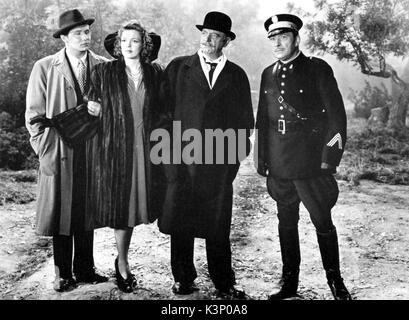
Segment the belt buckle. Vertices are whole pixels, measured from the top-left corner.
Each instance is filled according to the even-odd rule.
[[[286,126],[285,121],[284,119],[279,119],[278,122],[278,132],[282,132],[280,133],[285,134],[286,130]]]

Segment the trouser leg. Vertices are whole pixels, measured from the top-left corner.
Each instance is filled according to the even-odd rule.
[[[87,232],[79,232],[74,235],[74,255],[73,268],[74,274],[83,276],[90,275],[94,274],[93,246],[94,231],[89,231]]]
[[[325,269],[329,287],[334,295],[335,299],[352,299],[343,282],[340,271],[339,250],[337,232],[331,218],[331,210],[338,198],[339,190],[335,178],[331,175],[327,175],[311,179],[301,180],[294,181],[300,197],[303,203],[309,212],[312,221],[316,229],[317,237],[324,269]]]
[[[56,277],[60,277],[64,279],[68,279],[72,277],[72,264],[73,242],[73,236],[57,235],[53,237],[53,253],[55,269]]]
[[[308,211],[312,222],[318,232],[323,233],[331,231],[334,227],[331,216],[331,210],[335,204],[338,198],[339,192],[336,180],[331,174],[314,178],[298,180],[293,181],[300,199]]]
[[[294,185],[291,180],[268,177],[267,181],[269,194],[276,200],[278,217],[279,222],[278,229],[280,244],[282,263],[282,275],[280,283],[280,287],[278,291],[269,296],[270,300],[284,299],[296,295],[298,287],[299,275],[299,268],[301,260],[298,229],[299,213],[299,206],[300,200],[298,196]]]
[[[194,264],[194,237],[189,235],[177,234],[171,234],[171,267],[175,282],[188,283],[194,281],[197,276],[196,270]]]
[[[207,255],[208,267],[209,274],[216,288],[221,290],[229,288],[236,283],[235,278],[235,274],[232,268],[232,263],[231,246],[229,236],[224,236],[226,237],[215,239],[206,239],[206,251]]]
[[[279,222],[279,227],[278,227],[283,267],[283,271],[297,271],[298,273],[300,262],[300,252],[298,231],[299,211],[299,206],[300,200],[295,187],[291,180],[268,177],[267,184],[269,193],[277,203],[277,214]]]

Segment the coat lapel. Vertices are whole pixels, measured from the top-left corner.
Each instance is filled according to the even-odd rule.
[[[223,92],[226,87],[232,82],[231,65],[229,61],[227,61],[222,71],[219,75],[209,95],[209,100],[212,99],[222,92]]]
[[[207,80],[203,72],[200,62],[198,54],[196,52],[196,54],[192,56],[187,60],[185,64],[189,69],[187,72],[187,77],[192,80],[196,82],[202,89],[206,90],[210,90]]]
[[[72,74],[70,68],[68,64],[69,63],[65,55],[65,48],[61,50],[55,55],[54,64],[56,68],[62,75],[67,81],[72,88],[75,89],[74,78],[73,80]]]

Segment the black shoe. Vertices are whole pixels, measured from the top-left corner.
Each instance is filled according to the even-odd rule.
[[[120,290],[126,293],[131,293],[137,286],[137,281],[135,277],[132,273],[128,274],[126,279],[124,279],[119,271],[118,264],[118,258],[116,258],[115,261],[115,274],[117,282],[117,285]]]
[[[195,286],[194,282],[186,282],[188,283],[180,282],[175,282],[172,287],[172,291],[174,294],[183,295],[187,295],[199,290],[200,289]]]
[[[247,300],[248,298],[244,290],[238,288],[232,285],[232,286],[225,288],[218,288],[216,293],[217,297],[226,300]]]
[[[279,291],[270,295],[267,300],[281,300],[297,296],[298,283],[299,279],[299,271],[286,271],[288,272],[283,272],[283,274],[279,284],[281,287]]]
[[[64,278],[56,277],[53,284],[53,289],[58,292],[61,292],[68,291],[75,288],[76,287],[76,283],[74,279],[72,277],[70,278]]]
[[[352,300],[352,298],[350,294],[345,286],[343,282],[343,279],[339,276],[340,277],[333,278],[329,278],[328,280],[328,284],[333,295],[335,300]]]
[[[108,281],[108,277],[102,275],[97,273],[94,269],[92,272],[85,274],[77,274],[75,277],[77,282],[89,283],[94,284],[106,282]]]

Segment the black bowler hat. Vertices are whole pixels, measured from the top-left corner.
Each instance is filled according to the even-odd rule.
[[[268,33],[268,38],[278,34],[289,31],[294,31],[298,32],[301,28],[303,24],[302,20],[298,17],[294,15],[290,14],[277,14],[267,19],[264,24],[265,29]]]
[[[203,28],[219,31],[224,33],[233,40],[237,37],[236,36],[231,30],[232,22],[229,16],[223,13],[214,11],[206,14],[203,25],[196,25],[196,26],[201,32]]]
[[[104,46],[106,50],[112,57],[117,59],[119,57],[118,56],[115,52],[115,42],[118,35],[118,32],[114,32],[106,36],[106,37],[104,41]],[[159,50],[161,45],[161,36],[153,32],[149,32],[148,34],[151,39],[152,39],[153,47],[150,56],[148,57],[151,62],[157,59]]]
[[[83,15],[81,14],[79,10],[75,9],[64,12],[60,15],[59,20],[59,30],[54,33],[53,36],[55,38],[59,38],[61,34],[65,33],[74,28],[78,26],[84,25],[86,24],[90,25],[96,20],[92,18],[88,19],[84,19]]]

